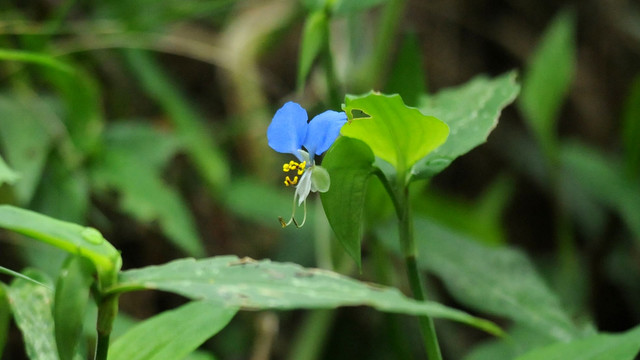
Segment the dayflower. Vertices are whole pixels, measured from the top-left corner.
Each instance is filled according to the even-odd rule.
[[[280,221],[283,227],[293,223],[300,228],[306,220],[306,199],[310,192],[327,192],[331,183],[328,172],[320,166],[315,164],[315,155],[320,155],[330,147],[339,135],[341,127],[346,123],[347,117],[345,113],[328,110],[316,116],[309,122],[306,110],[296,103],[292,102],[287,102],[276,112],[267,130],[268,145],[277,152],[293,154],[300,162],[292,160],[283,165],[283,171],[290,174],[285,177],[284,182],[286,186],[295,186],[292,215],[287,223],[280,217]],[[302,223],[298,224],[294,217],[296,208],[304,203],[304,217]]]

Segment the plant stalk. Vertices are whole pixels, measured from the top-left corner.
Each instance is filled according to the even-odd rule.
[[[110,338],[110,336],[115,318],[118,310],[118,295],[109,295],[101,300],[98,306],[97,329],[97,333],[96,350],[94,360],[107,360]]]
[[[420,301],[425,301],[426,297],[421,274],[418,268],[416,259],[417,253],[413,230],[413,225],[408,185],[403,185],[403,192],[399,202],[401,206],[398,213],[400,241],[405,259],[406,269],[409,282],[414,298]],[[429,360],[442,360],[442,357],[433,321],[430,316],[418,316],[421,329],[423,335],[425,348]]]

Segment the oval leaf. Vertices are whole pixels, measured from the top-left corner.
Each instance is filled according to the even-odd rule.
[[[345,136],[358,139],[366,143],[377,156],[393,165],[399,174],[403,174],[417,161],[445,142],[449,132],[448,126],[440,120],[432,116],[426,116],[417,109],[406,106],[399,95],[384,95],[377,93],[371,92],[362,96],[346,96],[343,109],[347,114],[349,122],[342,127],[341,133]],[[354,111],[364,112],[368,117],[354,118]]]
[[[433,96],[426,96],[422,98],[418,106],[422,113],[435,116],[443,121],[449,126],[450,132],[446,142],[417,163],[412,170],[413,176],[417,178],[426,178],[431,177],[443,170],[455,159],[486,141],[492,130],[496,127],[501,111],[515,99],[519,91],[519,86],[516,82],[516,72],[510,72],[494,79],[480,76],[459,87],[444,90]]]
[[[335,143],[325,156],[323,160],[323,166],[329,173],[332,183],[328,192],[321,194],[322,203],[328,220],[338,240],[342,245],[347,253],[354,259],[360,269],[361,263],[362,213],[363,213],[367,182],[374,169],[372,165],[374,161],[374,155],[366,144],[356,139],[341,137]]]

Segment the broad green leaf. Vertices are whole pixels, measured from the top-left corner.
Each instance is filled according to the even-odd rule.
[[[188,209],[176,191],[163,182],[160,169],[153,169],[153,162],[148,163],[144,156],[145,152],[140,153],[132,146],[122,147],[117,143],[108,143],[100,159],[96,161],[91,171],[91,178],[95,187],[103,191],[114,189],[121,195],[120,204],[121,208],[143,222],[150,223],[156,221],[171,242],[186,253],[192,256],[200,256],[204,255],[204,249],[199,238],[194,221]],[[164,138],[159,136],[155,138],[159,149],[163,148]],[[136,141],[132,136],[131,141]]]
[[[6,286],[2,283],[0,283],[0,357],[1,359],[8,338],[10,321],[11,319],[11,311],[7,293]]]
[[[303,30],[299,56],[298,73],[297,86],[300,92],[303,88],[307,77],[315,60],[328,40],[328,19],[325,11],[322,9],[313,12],[308,16]]]
[[[303,308],[309,309],[320,308],[334,308],[340,306],[370,306],[382,311],[415,315],[426,315],[458,321],[481,329],[494,334],[500,334],[501,330],[494,324],[434,302],[420,302],[406,297],[397,290],[357,281],[326,270],[306,268],[290,263],[278,263],[267,260],[261,261],[233,256],[221,256],[201,260],[187,259],[177,260],[163,265],[125,271],[120,274],[120,283],[107,292],[112,294],[140,289],[153,289],[173,292],[193,299],[212,300],[229,307],[240,307],[246,309],[278,309],[283,310]]]
[[[58,360],[56,345],[54,335],[54,323],[50,305],[53,301],[53,292],[49,288],[21,279],[17,279],[13,281],[8,289],[8,296],[14,320],[21,332],[26,348],[26,352],[30,359],[35,360]],[[38,281],[48,283],[47,279],[40,275],[34,272],[29,272],[24,275],[32,278],[36,278]]]
[[[321,194],[322,203],[328,220],[337,238],[350,256],[355,260],[359,268],[361,268],[362,217],[366,192],[367,182],[374,169],[372,165],[374,161],[374,155],[366,144],[356,139],[341,137],[334,144],[326,154],[322,164],[325,169],[329,172],[332,184],[328,192]]]
[[[0,49],[0,60],[9,61],[16,61],[36,64],[67,73],[73,73],[74,69],[67,64],[47,54],[30,52],[18,50],[4,49]]]
[[[80,339],[87,306],[90,299],[90,287],[93,281],[94,267],[87,259],[77,256],[71,255],[63,266],[56,283],[53,306],[53,314],[55,333],[55,339],[59,356],[61,360],[70,360],[74,358]]]
[[[520,108],[542,147],[547,154],[556,146],[556,125],[560,108],[565,99],[571,85],[575,71],[576,54],[575,43],[575,18],[570,12],[561,12],[553,21],[546,30],[524,74],[522,93],[520,97]]]
[[[429,178],[445,169],[453,160],[485,142],[492,130],[496,127],[502,109],[514,101],[519,91],[515,72],[510,72],[492,79],[484,76],[476,77],[467,83],[458,87],[444,90],[432,96],[424,96],[420,101],[418,107],[422,113],[434,116],[442,120],[449,126],[450,132],[446,142],[418,162],[412,170],[414,176],[418,178]]]
[[[115,278],[115,274],[119,271],[122,263],[120,254],[96,229],[58,220],[30,211],[7,205],[0,205],[0,227],[25,235],[54,246],[66,251],[89,259],[96,267],[101,287],[110,285]]]
[[[390,73],[389,79],[386,85],[385,92],[390,93],[398,93],[407,105],[414,106],[418,105],[419,96],[426,92],[426,78],[422,61],[422,56],[418,36],[414,33],[409,33],[404,36],[403,41]]]
[[[622,140],[624,149],[625,167],[626,173],[629,178],[638,180],[640,177],[640,91],[640,75],[636,75],[635,79],[631,86],[629,93],[624,105],[622,117]]]
[[[442,279],[445,285],[456,299],[469,306],[484,312],[507,317],[560,341],[568,341],[578,336],[579,332],[569,317],[562,309],[557,298],[548,288],[525,255],[518,251],[503,247],[488,247],[423,218],[415,218],[416,243],[418,248],[418,266],[431,272]],[[392,245],[395,232],[390,231],[384,234]]]
[[[200,115],[196,113],[185,98],[171,82],[156,63],[151,54],[136,50],[127,50],[125,54],[134,75],[138,77],[142,86],[152,99],[156,100],[168,114],[177,131],[177,135],[208,185],[217,192],[225,189],[229,181],[230,170],[224,154],[214,143],[211,135],[204,126],[204,121]]]
[[[0,155],[0,185],[6,183],[10,184],[14,184],[16,180],[18,180],[20,176],[8,167],[8,166],[2,157]]]
[[[399,95],[384,95],[377,93],[371,92],[361,96],[355,96],[347,95],[343,109],[347,114],[349,122],[343,126],[341,131],[342,135],[358,139],[366,143],[376,156],[388,162],[394,166],[399,174],[403,174],[407,171],[420,159],[445,142],[450,130],[445,123],[434,117],[424,115],[417,109],[406,106]],[[354,110],[364,112],[368,117],[354,118]]]
[[[592,360],[631,360],[636,359],[640,349],[640,327],[637,327],[624,333],[614,334],[606,334],[602,333],[565,343],[557,343],[540,349],[534,350],[524,355],[517,358],[517,360],[562,360],[569,359]]]
[[[618,212],[625,223],[634,234],[636,239],[640,241],[640,185],[636,182],[625,177],[622,166],[616,161],[609,158],[595,150],[578,143],[572,142],[564,145],[561,149],[561,163],[567,177],[573,180],[571,184],[581,188],[595,199]],[[574,191],[574,189],[562,189],[566,191]]]
[[[20,179],[13,187],[18,201],[22,204],[28,204],[32,197],[40,180],[47,156],[52,144],[51,133],[45,123],[50,120],[48,114],[51,110],[49,103],[40,98],[30,97],[0,96],[0,139],[2,143],[5,157],[10,166],[20,175]]]
[[[191,353],[208,339],[224,328],[236,313],[238,309],[221,306],[219,302],[213,301],[194,301],[174,310],[167,311],[146,320],[136,325],[126,333],[117,339],[110,348],[109,360],[148,360],[181,359]]]

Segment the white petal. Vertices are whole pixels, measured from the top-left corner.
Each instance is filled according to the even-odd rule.
[[[306,199],[306,198],[310,192],[311,188],[311,181],[312,167],[303,174],[296,188],[295,194],[298,198],[298,205],[301,205]]]

